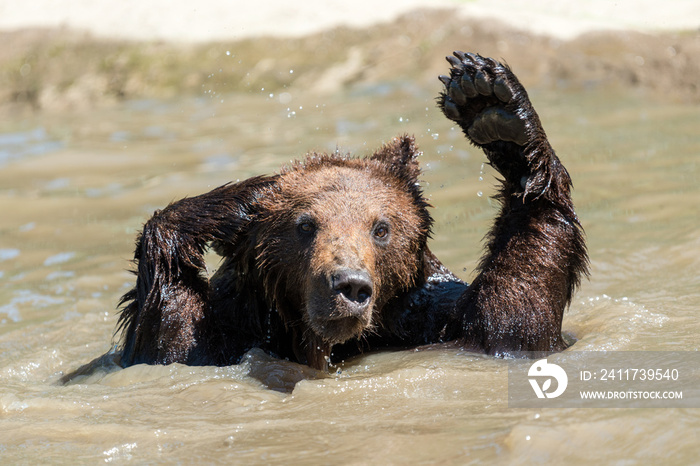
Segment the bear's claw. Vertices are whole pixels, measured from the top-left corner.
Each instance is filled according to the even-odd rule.
[[[460,124],[469,138],[474,144],[482,146],[491,143],[501,141],[514,143],[519,146],[525,146],[528,142],[527,122],[520,110],[530,105],[524,90],[510,69],[495,60],[471,53],[456,51],[453,56],[446,57],[451,66],[450,76],[439,76],[445,86],[445,90],[440,99],[440,105],[446,117]]]

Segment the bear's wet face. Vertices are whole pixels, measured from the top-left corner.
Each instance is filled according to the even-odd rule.
[[[287,326],[304,325],[300,329],[306,340],[332,345],[356,338],[380,324],[382,306],[400,291],[413,285],[427,234],[421,228],[427,215],[401,185],[402,180],[376,164],[377,170],[368,169],[367,162],[339,159],[333,166],[308,164],[301,170],[292,169],[282,174],[276,191],[265,204],[266,218],[262,223],[267,226],[258,237],[258,257],[263,269],[268,293],[273,294],[278,308]]]
[[[368,202],[361,192],[349,192],[353,184],[342,186],[336,183],[333,189],[319,192],[313,205],[307,207],[312,211],[302,214],[298,232],[307,243],[308,271],[303,285],[305,310],[303,318],[312,330],[325,341],[332,344],[339,343],[358,336],[372,325],[378,292],[381,297],[382,290],[377,277],[378,259],[382,254],[382,249],[390,247],[388,220],[384,218],[389,206]]]

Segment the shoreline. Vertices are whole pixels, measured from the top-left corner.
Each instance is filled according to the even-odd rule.
[[[476,19],[466,20],[453,10],[433,9],[411,10],[390,22],[381,22],[371,27],[337,27],[295,37],[251,37],[234,40],[183,43],[152,40],[140,41],[97,37],[69,29],[27,29],[14,32],[0,31],[0,107],[3,113],[29,110],[56,111],[82,110],[134,99],[167,99],[179,96],[241,92],[277,92],[283,89],[301,89],[322,94],[329,94],[354,87],[407,79],[419,85],[431,83],[444,67],[444,56],[454,50],[467,50],[506,60],[528,88],[571,89],[623,88],[648,90],[651,96],[682,102],[700,102],[700,91],[695,78],[700,75],[700,30],[651,34],[630,30],[586,33],[571,39],[532,33],[499,21]]]

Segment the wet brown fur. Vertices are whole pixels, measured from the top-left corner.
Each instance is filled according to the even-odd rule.
[[[146,224],[136,244],[136,287],[124,296],[120,324],[124,337],[120,364],[234,364],[251,348],[258,347],[276,356],[323,369],[330,360],[373,348],[417,345],[454,340],[472,350],[495,354],[517,351],[557,351],[567,346],[561,336],[561,318],[588,263],[583,235],[570,198],[571,179],[555,155],[522,86],[506,67],[478,56],[455,53],[450,77],[441,77],[448,89],[438,98],[443,111],[471,137],[484,141],[482,131],[512,130],[524,125],[528,142],[524,147],[503,140],[479,145],[504,179],[498,197],[503,206],[490,232],[475,281],[469,286],[451,274],[427,248],[433,220],[419,183],[418,153],[413,137],[401,136],[364,159],[337,154],[312,154],[272,176],[261,176],[221,187],[200,196],[184,199],[156,212]],[[484,92],[468,101],[448,88],[472,70],[472,61],[505,82],[514,97],[509,101]],[[206,279],[203,254],[210,245],[223,259],[217,274]],[[492,121],[485,118],[474,124],[489,106],[505,109]]]

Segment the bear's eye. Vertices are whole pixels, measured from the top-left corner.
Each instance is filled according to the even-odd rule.
[[[298,224],[299,231],[304,233],[307,234],[314,232],[316,228],[313,222],[309,221],[303,221]]]
[[[387,238],[389,234],[389,229],[387,225],[385,224],[380,224],[375,227],[373,234],[376,239],[383,240],[387,239]]]

